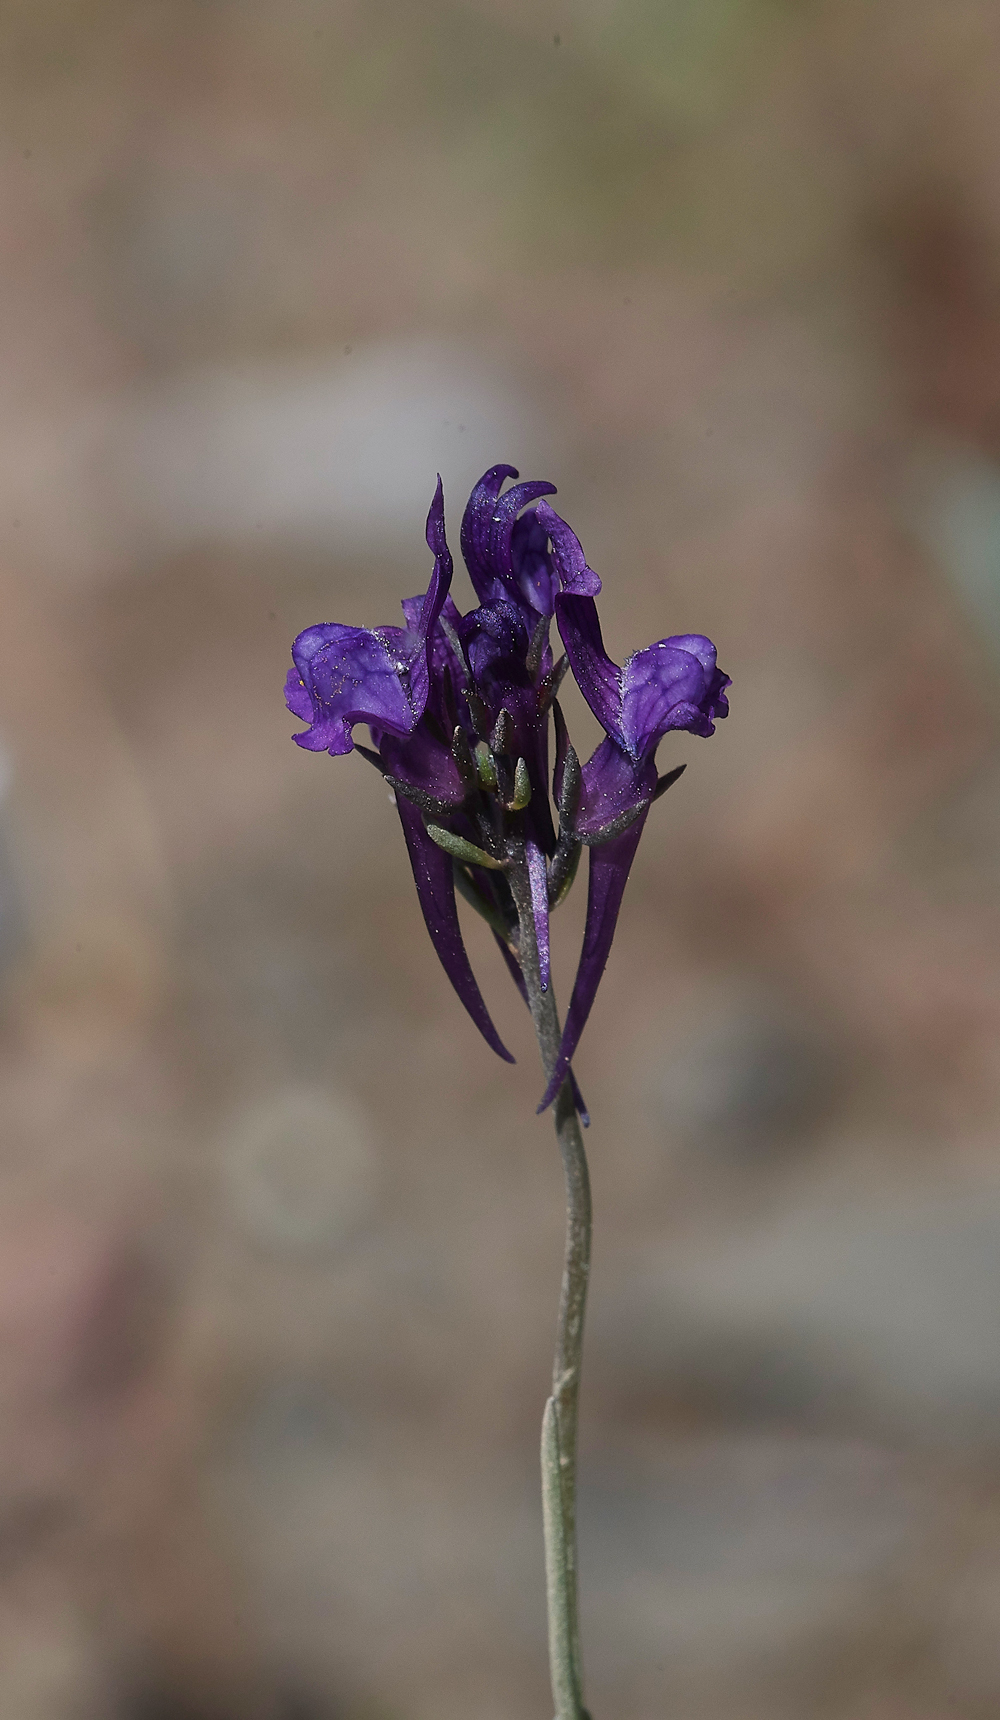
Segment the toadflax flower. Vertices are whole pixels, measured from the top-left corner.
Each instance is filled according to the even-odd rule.
[[[552,1388],[543,1419],[542,1485],[552,1686],[557,1720],[588,1720],[583,1695],[576,1598],[575,1467],[577,1408],[591,1232],[589,1182],[580,1123],[588,1120],[570,1067],[609,955],[625,885],[651,805],[678,778],[685,766],[657,775],[657,744],[674,729],[708,737],[729,709],[714,646],[700,634],[673,635],[615,664],[605,651],[595,601],[602,588],[573,532],[544,499],[555,492],[547,482],[518,483],[514,468],[498,464],[473,489],[461,525],[461,548],[478,603],[463,615],[454,601],[440,477],[425,531],[435,562],[427,592],[402,603],[404,625],[367,629],[332,623],[307,628],[294,642],[285,700],[307,727],[293,738],[303,749],[339,756],[357,750],[381,771],[394,793],[424,918],[442,964],[467,1011],[492,1048],[509,1061],[470,966],[458,918],[456,889],[484,918],[533,1018],[547,1083],[539,1109],[552,1105],[567,1187],[567,1241]],[[549,918],[571,889],[583,848],[590,852],[585,932],[566,1023],[561,1029],[550,983]],[[557,694],[570,668],[605,737],[582,766],[570,739]],[[554,619],[566,651],[556,660],[549,637]],[[353,735],[362,723],[369,729],[370,748]]]
[[[474,488],[461,523],[461,547],[479,605],[462,615],[450,595],[453,565],[446,538],[440,477],[425,530],[435,563],[427,593],[402,603],[405,626],[366,629],[331,622],[307,628],[294,642],[285,698],[291,711],[310,726],[294,738],[301,747],[338,756],[358,749],[384,773],[394,794],[425,921],[443,966],[470,1016],[495,1052],[512,1061],[492,1022],[468,960],[455,901],[456,887],[487,920],[521,992],[520,927],[510,871],[521,863],[530,890],[542,990],[549,986],[549,912],[568,893],[583,845],[590,849],[588,914],[579,966],[558,1057],[540,1108],[550,1104],[567,1073],[608,958],[623,892],[650,804],[679,773],[657,779],[655,757],[658,741],[674,728],[706,736],[729,710],[713,644],[701,635],[673,636],[636,653],[619,669],[605,653],[595,600],[602,587],[572,530],[542,498],[555,492],[548,482],[504,483],[519,476],[513,467],[497,465]],[[607,736],[582,769],[569,742],[556,694],[568,665]],[[549,795],[549,730],[554,717],[557,742],[553,788],[558,828]],[[549,640],[554,616],[567,653],[555,662]],[[358,744],[352,733],[356,724],[368,725],[374,751]]]

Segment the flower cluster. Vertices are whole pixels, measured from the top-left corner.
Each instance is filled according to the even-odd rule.
[[[594,599],[602,587],[573,532],[543,499],[555,491],[547,482],[505,483],[517,470],[498,464],[476,484],[463,517],[460,545],[479,604],[463,616],[450,595],[453,566],[446,539],[441,479],[429,512],[426,536],[435,564],[426,594],[402,602],[405,626],[370,630],[333,623],[309,627],[295,640],[285,696],[290,711],[311,726],[294,738],[301,747],[338,756],[356,749],[378,767],[393,788],[424,917],[439,957],[464,1006],[494,1051],[512,1061],[492,1023],[469,963],[458,919],[455,888],[484,916],[523,996],[519,922],[510,880],[515,866],[528,878],[541,987],[549,986],[549,913],[566,897],[583,847],[589,849],[589,893],[585,934],[559,1055],[540,1108],[551,1103],[567,1075],[609,955],[625,884],[650,806],[684,767],[658,778],[654,756],[660,739],[672,729],[708,736],[729,710],[713,644],[700,634],[667,637],[615,665],[605,651]],[[568,736],[556,694],[569,667],[606,736],[582,767]],[[549,638],[555,617],[566,653],[555,661]],[[359,722],[369,727],[373,751],[352,739]],[[554,767],[550,778],[550,724],[554,732]]]

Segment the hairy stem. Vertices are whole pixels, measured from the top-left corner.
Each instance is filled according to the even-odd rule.
[[[542,1433],[542,1482],[551,1681],[557,1720],[589,1720],[582,1698],[582,1674],[577,1607],[576,1476],[578,1402],[591,1238],[591,1201],[588,1168],[570,1079],[567,1075],[554,1103],[554,1122],[564,1170],[567,1199],[567,1230],[551,1395],[546,1405]],[[520,931],[519,956],[546,1078],[550,1076],[558,1055],[561,1032],[552,986],[542,992],[528,871],[523,847],[514,847],[507,876],[518,912]]]

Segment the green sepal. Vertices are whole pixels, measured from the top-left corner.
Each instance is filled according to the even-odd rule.
[[[503,870],[502,863],[482,849],[458,835],[435,823],[427,822],[426,827],[427,833],[431,840],[457,860],[469,865],[482,867],[493,870]]]
[[[498,716],[493,731],[490,743],[491,749],[494,755],[509,755],[514,733],[514,725],[512,716],[509,710],[504,706]]]
[[[504,943],[513,950],[511,930],[497,907],[483,895],[463,865],[455,861],[453,865],[456,888],[467,903],[477,912]]]
[[[456,726],[453,731],[451,742],[451,752],[466,791],[473,789],[477,782],[476,768],[465,733],[461,726]]]
[[[481,788],[488,792],[495,792],[498,782],[496,764],[489,747],[485,741],[478,741],[474,750],[474,759],[478,781]]]
[[[426,814],[435,818],[443,818],[459,809],[455,804],[444,801],[420,788],[408,783],[385,771],[385,780],[395,793],[410,801]]]
[[[538,683],[537,700],[539,713],[544,714],[551,705],[560,688],[569,666],[568,658],[564,653],[557,661],[547,675]]]
[[[462,689],[462,695],[465,699],[468,706],[476,734],[481,738],[486,738],[489,734],[489,718],[485,703],[470,681]]]
[[[558,806],[561,829],[572,830],[579,803],[582,780],[582,772],[578,755],[573,745],[569,743],[563,763],[562,779]]]
[[[649,799],[644,799],[635,806],[620,814],[591,834],[578,833],[580,842],[589,847],[600,846],[624,833],[648,808],[650,803]]]
[[[650,798],[650,804],[659,799],[678,779],[686,769],[686,763],[678,766],[668,773],[659,777],[654,790]]]
[[[550,912],[559,907],[566,898],[575,880],[582,850],[580,842],[575,839],[567,840],[561,837],[550,867],[548,883],[548,895]]]
[[[439,625],[457,659],[467,675],[471,673],[466,652],[453,625],[443,613],[439,618]]]
[[[540,615],[534,629],[527,653],[526,664],[527,670],[532,679],[537,675],[548,639],[550,624],[550,618],[544,615]]]
[[[526,761],[523,757],[519,757],[515,768],[513,796],[508,805],[508,810],[515,811],[522,811],[530,804],[532,791],[530,778]]]
[[[355,741],[353,749],[377,769],[382,775],[386,775],[386,768],[379,754],[371,749]]]

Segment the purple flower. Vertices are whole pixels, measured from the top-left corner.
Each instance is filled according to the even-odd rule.
[[[499,465],[490,469],[474,488],[464,515],[461,531],[462,553],[481,605],[509,599],[534,616],[552,617],[560,582],[566,590],[595,597],[601,590],[601,581],[586,565],[580,545],[565,523],[545,504],[530,513],[520,513],[530,501],[556,492],[554,486],[544,480],[517,484],[501,495],[504,480],[519,476],[514,467]]]
[[[355,722],[374,723],[392,734],[410,735],[423,714],[430,691],[430,640],[450,588],[453,566],[444,535],[443,494],[440,477],[427,521],[427,543],[435,553],[435,567],[426,595],[403,605],[407,626],[370,630],[333,623],[310,626],[297,637],[292,647],[293,667],[286,678],[286,702],[292,713],[311,725],[307,732],[293,736],[298,745],[312,751],[328,751],[334,756],[349,753],[353,746],[351,731]]]
[[[606,656],[594,597],[565,592],[556,598],[556,616],[575,677],[587,701],[607,734],[636,763],[651,755],[662,736],[675,728],[708,737],[714,733],[714,720],[729,714],[724,690],[731,682],[717,667],[715,646],[702,635],[671,636],[631,655],[620,669]]]
[[[427,593],[402,603],[405,626],[370,630],[333,623],[309,628],[296,639],[286,693],[288,707],[310,726],[294,738],[305,749],[340,755],[356,749],[378,766],[393,788],[425,921],[445,970],[473,1020],[492,1047],[508,1060],[473,975],[457,918],[456,886],[489,923],[510,971],[525,996],[516,892],[534,934],[539,984],[549,986],[549,911],[562,900],[572,881],[582,845],[590,847],[589,900],[583,947],[558,1061],[542,1105],[549,1104],[566,1076],[608,957],[624,887],[651,801],[680,773],[657,779],[654,751],[671,728],[709,736],[728,708],[713,645],[701,636],[674,636],[633,655],[620,670],[604,650],[594,599],[602,587],[576,537],[542,497],[555,493],[546,481],[502,486],[518,472],[500,464],[486,473],[471,495],[460,530],[463,554],[479,603],[463,616],[450,595],[452,563],[446,540],[440,477],[427,521],[427,542],[436,559]],[[568,664],[608,736],[581,769],[568,737],[555,694]],[[559,813],[557,830],[549,791],[549,726],[557,723],[553,796]],[[554,615],[568,654],[555,663],[548,636]],[[353,739],[356,724],[368,725],[374,752]]]
[[[575,679],[607,736],[583,768],[575,832],[590,849],[588,906],[584,940],[558,1059],[542,1102],[542,1110],[555,1098],[587,1020],[610,952],[624,890],[652,800],[675,780],[678,772],[658,780],[655,765],[656,747],[665,734],[678,728],[707,738],[714,733],[714,721],[729,715],[725,690],[731,679],[718,670],[713,642],[700,635],[671,636],[631,655],[620,669],[605,651],[594,597],[564,589],[555,601],[556,616]],[[543,518],[552,512],[542,504],[537,511]]]

